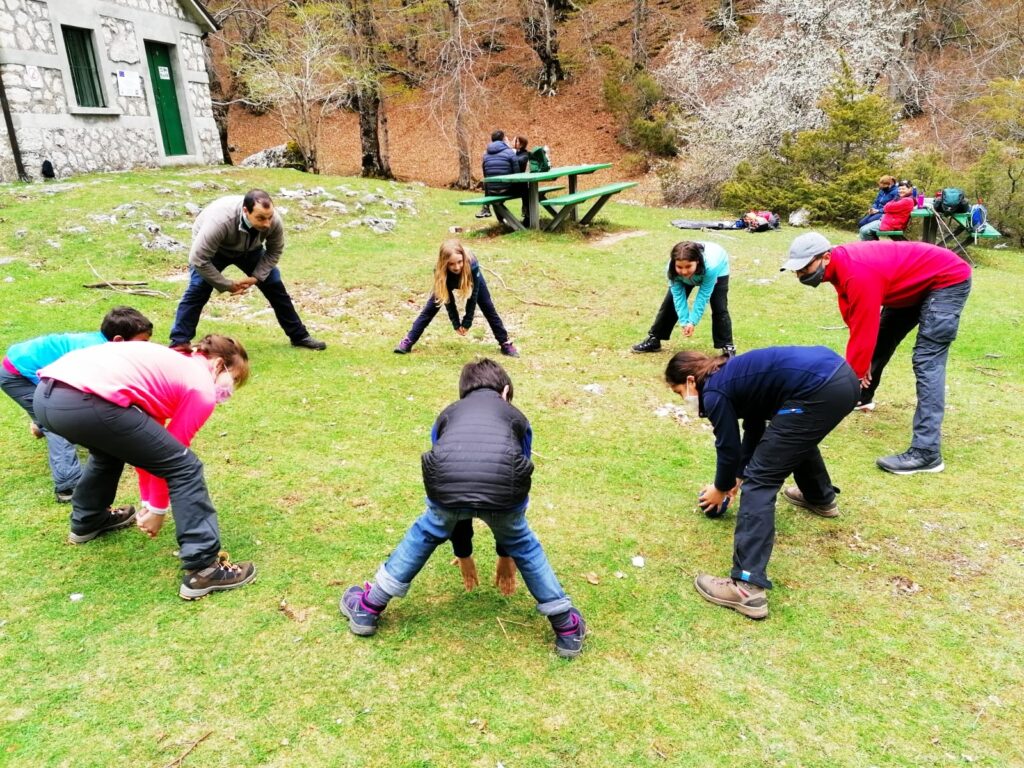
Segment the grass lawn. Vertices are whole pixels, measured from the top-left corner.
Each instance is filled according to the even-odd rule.
[[[731,253],[731,310],[739,351],[775,344],[825,344],[842,352],[847,338],[831,286],[809,289],[778,269],[794,230],[762,234],[681,232],[668,221],[707,213],[609,204],[589,232],[505,234],[456,204],[462,194],[423,187],[275,171],[183,169],[80,177],[66,184],[0,187],[0,347],[46,333],[96,329],[109,307],[130,302],[155,321],[155,341],[165,342],[185,280],[191,205],[263,185],[287,211],[283,276],[308,327],[330,345],[322,354],[290,348],[261,294],[213,297],[199,331],[231,333],[246,344],[254,367],[250,383],[216,412],[195,440],[218,511],[224,547],[237,559],[257,562],[256,584],[194,603],[180,601],[172,522],[152,542],[131,529],[79,547],[66,544],[68,508],[54,503],[44,444],[30,438],[24,413],[0,397],[0,448],[5,458],[0,505],[0,766],[821,766],[1024,765],[1024,610],[1018,593],[1024,573],[1021,485],[1024,261],[1020,251],[977,248],[973,291],[951,353],[942,474],[895,477],[875,469],[874,458],[906,449],[915,399],[909,341],[895,354],[871,414],[853,414],[824,442],[843,516],[828,521],[779,503],[770,617],[759,623],[701,601],[691,585],[697,572],[728,573],[735,510],[714,521],[695,511],[696,491],[714,476],[714,447],[709,425],[658,415],[663,404],[682,404],[662,383],[667,354],[633,355],[665,291],[664,266],[672,244],[692,236],[720,243]],[[554,656],[550,628],[524,589],[506,599],[490,584],[495,558],[490,534],[478,525],[477,558],[485,585],[466,594],[446,547],[439,549],[406,598],[392,603],[375,638],[355,638],[336,609],[343,588],[370,577],[423,506],[419,461],[435,415],[457,396],[457,371],[473,355],[498,353],[481,315],[465,339],[454,334],[442,311],[410,356],[391,354],[427,295],[439,243],[456,223],[481,261],[496,304],[523,356],[505,363],[515,383],[516,402],[533,424],[536,472],[529,516],[556,571],[592,628],[583,655],[571,663]],[[143,280],[168,296],[128,296],[82,286],[102,279]],[[350,210],[324,207],[325,195],[288,198],[277,192],[318,185]],[[709,316],[690,341],[673,337],[666,348],[711,347]],[[147,249],[154,225],[186,246],[178,252]],[[366,215],[397,220],[391,234],[345,224]],[[132,473],[125,473],[118,503],[137,501]],[[395,211],[366,194],[409,202]]]

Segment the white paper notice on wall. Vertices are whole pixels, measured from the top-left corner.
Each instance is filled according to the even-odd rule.
[[[41,88],[43,85],[43,79],[38,67],[31,65],[27,65],[25,68],[25,80],[27,85],[33,88]]]
[[[142,78],[140,73],[132,71],[118,70],[117,74],[118,92],[119,96],[138,97],[143,96]]]
[[[159,79],[164,80],[170,80],[171,76],[169,67],[163,66],[157,66],[158,71]]]

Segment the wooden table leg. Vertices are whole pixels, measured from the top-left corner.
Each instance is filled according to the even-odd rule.
[[[529,182],[528,187],[528,205],[526,226],[531,229],[540,229],[539,182]]]

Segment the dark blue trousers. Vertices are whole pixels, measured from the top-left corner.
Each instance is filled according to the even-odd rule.
[[[773,587],[767,575],[767,566],[774,545],[776,496],[790,473],[809,504],[824,505],[834,501],[836,492],[818,447],[821,441],[852,411],[860,392],[859,381],[849,366],[844,364],[828,382],[804,398],[787,400],[769,423],[746,468],[734,535],[734,552],[731,576],[766,588]]]
[[[728,275],[718,278],[708,302],[712,317],[712,336],[713,346],[720,349],[725,346],[734,344],[731,319],[728,309]],[[678,318],[672,293],[669,289],[649,331],[649,335],[661,340],[668,340],[678,323]],[[698,286],[683,285],[687,300],[693,289]]]
[[[205,281],[195,268],[190,268],[190,281],[178,305],[175,321],[170,333],[171,344],[188,344],[195,336],[201,313],[211,296],[213,287]],[[280,275],[280,270],[276,266],[264,281],[257,282],[256,286],[267,299],[273,309],[279,324],[291,341],[296,342],[308,337],[309,333],[299,317]],[[221,272],[230,265],[237,266],[247,277],[252,275],[264,253],[262,249],[239,257],[219,251],[212,259],[212,265]]]
[[[479,279],[477,298],[477,306],[487,321],[495,338],[499,344],[503,344],[509,340],[509,335],[500,317],[497,312],[485,281],[481,275]],[[414,322],[407,336],[412,343],[416,343],[440,309],[433,293],[431,293],[426,303]],[[454,298],[450,299],[454,303]]]

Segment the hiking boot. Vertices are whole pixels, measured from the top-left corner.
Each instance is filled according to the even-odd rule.
[[[43,438],[45,434],[41,427],[33,421],[30,421],[30,433],[34,438],[39,439]]]
[[[348,624],[351,632],[359,636],[370,636],[376,633],[382,609],[371,606],[365,599],[372,586],[368,583],[364,583],[363,587],[353,586],[346,590],[339,602],[339,609],[349,620]]]
[[[694,585],[702,597],[712,603],[733,609],[750,618],[763,619],[768,615],[768,605],[766,589],[747,582],[734,580],[730,578],[719,578],[704,574],[697,577]]]
[[[838,504],[835,500],[828,504],[813,504],[807,501],[801,491],[795,486],[789,486],[783,492],[783,496],[787,502],[793,505],[807,510],[819,516],[826,518],[834,518],[839,516]]]
[[[579,611],[575,607],[568,610],[569,617],[565,622],[569,625],[564,629],[554,628],[554,621],[552,616],[552,623],[555,633],[555,653],[562,658],[574,658],[581,653],[586,630],[586,623]]]
[[[74,489],[73,488],[66,490],[55,490],[55,498],[57,503],[64,504],[69,503],[72,501]]]
[[[731,359],[736,356],[737,352],[736,347],[732,344],[725,344],[721,349],[722,354]]]
[[[213,592],[231,590],[248,584],[256,578],[256,568],[252,562],[230,563],[227,552],[220,552],[217,558],[211,565],[197,570],[185,571],[179,590],[179,596],[186,600],[197,600]]]
[[[869,412],[875,410],[876,406],[875,402],[872,400],[867,401],[858,401],[854,408],[855,411],[864,412]]]
[[[413,343],[406,335],[398,344],[393,351],[398,354],[407,354],[412,351]]]
[[[509,357],[518,358],[519,354],[514,344],[510,341],[505,342],[500,344],[500,350],[501,354]]]
[[[943,471],[944,465],[941,456],[938,452],[927,452],[917,448],[911,447],[906,452],[892,456],[882,457],[876,460],[876,465],[880,468],[893,474],[904,475],[922,472],[934,473]]]
[[[484,205],[475,215],[476,218],[487,218],[492,216],[491,212],[488,206]]]
[[[327,344],[311,336],[306,336],[305,338],[291,341],[292,347],[299,347],[317,351],[326,350]]]
[[[636,353],[647,353],[660,351],[661,347],[661,343],[659,339],[654,336],[649,335],[645,340],[632,346],[631,350]]]
[[[76,544],[82,544],[88,542],[105,533],[127,527],[134,522],[136,515],[135,506],[127,505],[108,510],[108,519],[97,528],[91,531],[80,531],[70,530],[68,538],[69,542]]]

